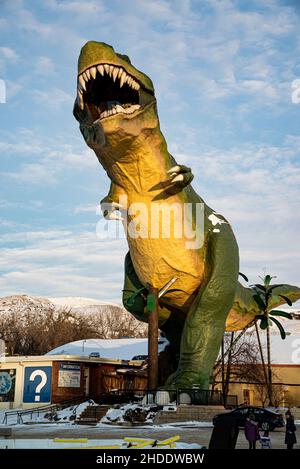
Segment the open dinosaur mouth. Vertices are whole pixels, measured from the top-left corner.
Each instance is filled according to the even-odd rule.
[[[141,102],[141,95],[143,91],[140,84],[122,68],[108,64],[98,64],[87,69],[78,76],[77,95],[77,103],[82,110],[86,104],[92,116],[93,121],[106,118],[118,114],[123,114],[127,115],[132,114],[139,110],[144,103]],[[144,94],[147,94],[144,90]]]

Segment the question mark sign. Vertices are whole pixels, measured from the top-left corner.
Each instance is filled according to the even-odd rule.
[[[36,386],[35,393],[37,394],[35,397],[35,401],[38,402],[40,401],[40,395],[39,395],[43,387],[46,385],[47,381],[47,377],[46,373],[42,370],[36,370],[32,372],[29,378],[30,381],[34,381],[37,376],[41,377],[41,379],[40,383]]]

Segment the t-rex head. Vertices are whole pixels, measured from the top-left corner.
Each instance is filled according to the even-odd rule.
[[[153,85],[149,77],[135,68],[127,56],[115,52],[112,46],[100,42],[90,41],[85,44],[80,53],[78,64],[77,97],[75,101],[73,113],[80,124],[80,129],[87,144],[97,153],[108,150],[111,145],[115,146],[117,139],[124,142],[133,136],[137,135],[144,129],[157,125],[156,102]]]

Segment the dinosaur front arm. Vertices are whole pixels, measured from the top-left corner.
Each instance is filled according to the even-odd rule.
[[[101,200],[100,204],[102,213],[104,217],[109,220],[121,220],[123,219],[122,215],[122,211],[127,209],[126,202],[127,197],[125,192],[123,188],[115,183],[111,181],[110,189],[108,195]],[[121,214],[117,214],[116,212],[121,212]]]

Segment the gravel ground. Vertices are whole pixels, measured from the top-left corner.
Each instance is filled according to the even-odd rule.
[[[204,427],[181,424],[173,427],[169,426],[129,427],[117,427],[108,425],[97,427],[81,426],[57,424],[53,425],[25,425],[12,427],[12,438],[52,438],[57,437],[62,438],[83,437],[81,438],[118,439],[127,436],[133,436],[160,439],[164,439],[176,435],[181,435],[181,442],[192,443],[197,443],[201,445],[208,446],[212,430],[212,427]],[[285,448],[284,441],[284,429],[280,429],[270,433],[273,449]],[[237,448],[247,448],[248,446],[244,436],[243,430],[240,430],[237,444]],[[300,449],[299,443],[294,447]],[[299,424],[297,427],[299,436]]]

